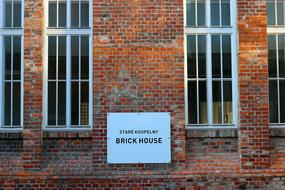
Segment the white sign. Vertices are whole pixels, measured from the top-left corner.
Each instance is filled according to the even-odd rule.
[[[170,163],[171,161],[170,117],[170,113],[156,113],[108,113],[107,120],[107,129],[108,143],[107,162],[110,163]]]

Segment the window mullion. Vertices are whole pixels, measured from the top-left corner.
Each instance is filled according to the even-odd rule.
[[[206,7],[206,11],[205,15],[206,21],[206,26],[210,26],[211,24],[211,13],[210,0],[206,0],[206,5],[205,3]]]
[[[71,90],[71,37],[69,34],[67,37],[67,42],[66,40],[67,45],[66,62],[66,96],[66,122],[67,128],[70,128],[71,124]]]
[[[207,106],[208,110],[207,115],[209,125],[212,125],[213,123],[213,105],[212,88],[212,54],[211,39],[211,35],[209,34],[207,34],[206,47],[206,65],[207,83]]]
[[[277,34],[275,35],[276,39],[276,58],[277,64],[276,62],[277,74],[277,95],[278,101],[277,99],[278,105],[278,111],[277,109],[278,115],[278,123],[280,123],[280,88],[279,83],[280,85],[279,76],[279,35]]]
[[[14,0],[12,0],[11,7],[11,27],[14,27],[14,21],[13,23],[14,17],[14,13],[13,15],[14,9]]]
[[[4,118],[4,109],[3,105],[4,106],[3,102],[5,101],[3,101],[4,95],[3,97],[4,91],[4,87],[3,89],[4,83],[3,84],[4,76],[3,78],[4,74],[4,55],[0,60],[1,64],[0,62],[0,80],[1,78],[0,87],[0,114],[1,112],[0,117],[0,125],[1,127],[4,126],[3,118]],[[4,36],[0,35],[0,52],[3,52],[2,55],[4,54],[4,50],[3,48],[4,46],[4,42],[3,37]],[[2,20],[1,18],[0,20]]]
[[[196,40],[195,41],[196,45],[195,43],[196,53],[196,93],[197,99],[196,99],[197,115],[197,122],[199,125],[200,121],[200,108],[199,101],[200,103],[199,98],[200,100],[199,95],[199,72],[198,74],[199,70],[199,59],[198,55],[199,57],[198,40],[198,35],[195,35]]]
[[[78,92],[79,90],[78,94],[79,104],[78,103],[79,107],[78,118],[78,123],[80,127],[81,123],[81,50],[82,52],[81,47],[81,39],[82,39],[80,35],[79,38],[79,75],[78,82],[79,80],[78,85]]]
[[[71,26],[71,0],[67,0],[67,13],[66,17],[67,21],[67,28],[70,28]]]
[[[223,36],[221,35],[219,36],[220,40],[220,60],[221,68],[220,66],[221,78],[221,82],[220,80],[221,84],[221,109],[222,113],[221,115],[222,119],[221,117],[222,124],[224,124],[224,101],[223,86]]]
[[[11,36],[11,69],[10,74],[11,74],[10,78],[11,76],[10,81],[10,93],[11,91],[10,97],[11,95],[10,100],[10,111],[11,109],[10,116],[10,126],[12,126],[13,120],[13,61],[14,63],[13,59],[14,49],[13,44],[14,44],[13,40],[14,42],[14,36]]]
[[[57,127],[58,125],[58,63],[59,65],[58,60],[58,50],[59,42],[58,44],[59,40],[58,41],[59,37],[58,35],[56,38],[56,123],[55,121]]]

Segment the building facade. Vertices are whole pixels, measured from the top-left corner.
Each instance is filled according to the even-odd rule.
[[[279,0],[105,0],[98,1],[85,0],[4,0],[0,2],[0,53],[0,77],[2,81],[0,91],[0,189],[220,189],[285,189],[285,111],[284,97],[285,91],[285,1]],[[107,159],[107,114],[112,112],[169,112],[171,116],[171,163],[108,164]]]

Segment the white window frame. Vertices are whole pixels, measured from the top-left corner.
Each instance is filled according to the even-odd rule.
[[[215,26],[211,26],[211,0],[205,0],[205,16],[206,26],[196,26],[192,27],[187,26],[187,11],[186,6],[187,0],[184,0],[184,74],[185,108],[185,120],[186,128],[191,129],[208,129],[231,128],[237,128],[238,124],[238,75],[237,52],[237,48],[238,44],[237,39],[237,4],[236,0],[230,0],[230,16],[231,26],[219,27]],[[213,115],[212,82],[213,81],[212,74],[212,60],[211,35],[216,34],[226,34],[231,35],[231,45],[232,53],[231,51],[232,63],[232,98],[233,124],[213,124]],[[200,35],[206,35],[206,73],[207,105],[207,112],[208,124],[189,124],[188,119],[188,86],[187,55],[187,35]]]
[[[277,20],[277,3],[276,5],[277,0],[275,0],[275,16],[274,14],[275,20],[275,25],[267,25],[267,36],[272,35],[276,37],[277,35],[285,35],[285,25],[278,25]],[[280,80],[280,77],[278,76],[272,78],[268,76],[268,81],[269,83],[270,79],[273,79],[277,81],[277,86],[278,92],[277,97],[278,95],[278,111],[277,109],[278,114],[278,118],[279,122],[277,123],[271,123],[269,117],[269,124],[270,128],[285,128],[285,123],[281,123],[280,120],[280,88],[279,84]],[[276,39],[276,50],[278,50],[278,40],[278,36]],[[279,64],[276,64],[277,70],[277,75],[279,75]],[[278,59],[278,51],[277,52],[276,58]],[[284,15],[285,17],[285,14]],[[269,49],[268,50],[269,52]],[[270,102],[269,103],[270,105]]]
[[[43,79],[43,125],[42,127],[44,131],[91,131],[93,127],[93,113],[92,106],[93,108],[92,97],[93,92],[92,83],[92,60],[92,30],[93,26],[92,9],[92,0],[89,0],[89,28],[77,28],[75,29],[71,27],[71,0],[66,0],[67,14],[66,16],[67,20],[67,24],[66,28],[48,28],[48,5],[49,1],[64,1],[62,0],[45,0],[44,3],[45,10],[44,41],[44,56]],[[48,83],[48,36],[66,36],[66,45],[67,49],[66,54],[66,62],[67,60],[66,69],[66,125],[60,127],[58,126],[48,126],[47,120],[48,116],[48,103],[47,105],[48,97],[47,91]],[[71,126],[71,104],[67,102],[71,102],[71,36],[80,36],[83,35],[89,35],[89,117],[88,126],[81,126],[75,127]]]
[[[24,5],[25,1],[21,0],[21,27],[5,27],[4,24],[5,15],[4,5],[4,1],[0,1],[0,15],[1,13],[0,22],[0,80],[0,113],[0,131],[20,131],[23,129],[24,115],[24,83]],[[15,126],[11,125],[7,126],[4,125],[4,78],[5,74],[4,65],[4,37],[7,36],[20,36],[21,38],[21,76],[20,80],[21,80],[20,84],[21,92],[21,97],[20,101],[21,105],[20,116],[20,126]],[[13,14],[11,19],[13,20]]]

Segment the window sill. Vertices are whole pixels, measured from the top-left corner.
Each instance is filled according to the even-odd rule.
[[[44,139],[57,138],[69,138],[67,139],[74,138],[91,138],[92,136],[92,132],[91,130],[89,131],[43,131],[43,137]]]
[[[8,130],[4,130],[0,129],[0,139],[23,139],[23,131],[20,129]]]
[[[201,126],[188,126],[190,125],[186,126],[186,137],[189,138],[203,138],[207,137],[214,138],[227,138],[229,137],[234,138],[238,137],[237,132],[237,128],[235,125],[219,126],[221,125],[215,126],[211,126],[207,125]]]

